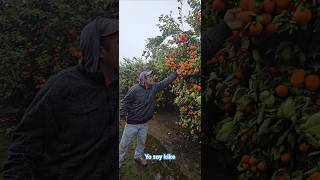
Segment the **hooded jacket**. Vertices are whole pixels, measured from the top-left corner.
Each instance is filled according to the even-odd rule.
[[[148,122],[153,116],[155,110],[156,104],[156,94],[167,87],[171,83],[177,78],[177,73],[175,72],[171,74],[163,80],[155,84],[148,88],[146,88],[145,83],[145,78],[147,73],[149,72],[145,71],[140,74],[139,79],[139,84],[134,85],[127,93],[122,102],[122,106],[120,111],[120,115],[123,119],[123,117],[127,116],[127,124],[142,124]]]
[[[117,118],[118,96],[118,81],[116,78],[111,85],[106,86],[103,74],[98,72],[100,41],[101,36],[112,34],[118,31],[118,22],[111,20],[99,17],[85,27],[81,33],[80,44],[82,54],[82,58],[79,65],[66,69],[50,78],[36,96],[20,121],[15,130],[8,154],[8,159],[5,164],[3,170],[4,180],[13,180],[17,179],[32,180],[93,180],[118,179],[118,122]]]

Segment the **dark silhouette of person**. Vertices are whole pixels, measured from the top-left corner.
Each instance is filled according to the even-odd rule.
[[[98,17],[83,28],[80,38],[80,45],[82,57],[78,65],[66,69],[55,75],[51,76],[35,97],[14,131],[12,142],[9,148],[8,157],[3,170],[4,180],[11,180],[21,179],[26,180],[32,179],[37,180],[106,180],[118,179],[118,99],[119,41],[119,28],[118,21],[101,17]]]

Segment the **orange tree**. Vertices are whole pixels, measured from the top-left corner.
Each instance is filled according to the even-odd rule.
[[[225,118],[219,122],[215,128],[215,137],[212,141],[212,146],[218,146],[222,143],[231,151],[239,162],[238,169],[240,173],[239,179],[319,179],[320,175],[319,151],[320,147],[320,114],[319,110],[320,84],[319,74],[320,46],[319,30],[320,24],[320,1],[296,0],[236,0],[230,1],[214,0],[206,2],[204,28],[219,22],[227,9],[237,7],[241,10],[239,17],[243,25],[241,30],[233,32],[231,37],[226,41],[223,47],[207,64],[207,69],[211,72],[206,82],[205,93],[206,100],[215,102],[225,114]],[[232,108],[235,113],[229,113]]]
[[[81,56],[79,49],[79,36],[82,29],[85,25],[98,16],[117,18],[118,14],[118,2],[97,0],[89,1],[81,0],[77,1],[73,0],[59,0],[55,1],[47,0],[48,1],[36,0],[25,1],[19,0],[14,0],[10,1],[1,1],[0,26],[1,31],[0,38],[1,39],[0,50],[1,67],[0,74],[0,104],[11,104],[27,106],[33,98],[38,89],[41,88],[50,75],[57,73],[63,69],[76,64]]]
[[[170,91],[175,97],[173,98],[173,102],[178,108],[180,116],[180,120],[176,123],[189,131],[193,139],[198,139],[201,131],[200,127],[201,121],[201,108],[200,65],[200,7],[200,1],[196,0],[188,0],[187,2],[191,8],[190,13],[183,18],[181,14],[182,1],[178,0],[181,5],[179,8],[180,16],[177,23],[170,15],[166,15],[159,18],[160,21],[159,26],[162,35],[154,38],[149,38],[146,46],[145,55],[147,57],[151,57],[151,62],[155,68],[158,75],[159,80],[164,78],[171,72],[179,68],[180,73],[181,73],[171,86]],[[183,30],[184,22],[191,28],[187,31]]]

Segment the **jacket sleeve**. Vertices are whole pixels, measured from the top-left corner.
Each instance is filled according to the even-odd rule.
[[[176,72],[172,72],[174,73],[171,73],[168,77],[161,81],[155,84],[155,91],[158,92],[164,89],[168,86],[169,86],[169,84],[173,82],[177,77],[178,76]]]
[[[134,87],[132,87],[127,93],[124,98],[123,98],[121,107],[120,112],[120,118],[122,118],[128,115],[129,106],[130,108],[132,101],[133,103],[134,95]]]
[[[36,97],[26,111],[23,117],[20,121],[15,130],[12,137],[12,141],[9,147],[8,152],[8,158],[4,165],[3,170],[4,180],[13,180],[22,179],[27,180],[32,179],[34,169],[36,164],[35,162],[41,158],[44,151],[45,143],[49,141],[49,138],[55,134],[56,124],[54,118],[54,114],[57,113],[53,111],[54,107],[53,99],[49,97],[47,93],[40,90]]]
[[[231,34],[231,30],[230,29],[226,23],[222,21],[222,22],[210,28],[202,33],[201,41],[202,53],[202,63],[204,63],[210,59],[215,54],[220,50],[223,44],[227,37]]]

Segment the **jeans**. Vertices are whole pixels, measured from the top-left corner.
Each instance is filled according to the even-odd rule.
[[[119,168],[120,168],[124,160],[125,155],[129,145],[133,137],[136,137],[137,139],[137,144],[135,149],[134,158],[136,159],[140,157],[143,157],[146,139],[147,138],[148,124],[149,123],[145,123],[143,124],[126,124],[123,132],[121,140],[119,146]]]

